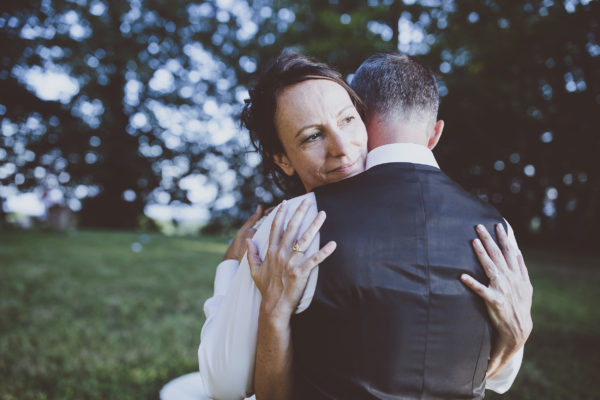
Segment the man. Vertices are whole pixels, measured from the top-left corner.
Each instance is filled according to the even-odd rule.
[[[368,172],[330,186],[289,202],[289,208],[297,207],[302,198],[310,198],[313,203],[306,221],[316,214],[316,204],[327,211],[328,218],[320,240],[334,239],[341,245],[320,269],[318,283],[315,274],[311,277],[298,311],[306,310],[293,319],[293,327],[297,372],[297,398],[320,398],[318,393],[334,398],[357,398],[372,396],[424,396],[428,398],[477,397],[482,395],[487,357],[490,352],[490,330],[481,301],[465,293],[458,280],[461,270],[477,275],[480,269],[466,243],[472,238],[472,226],[479,222],[494,223],[503,221],[497,213],[467,197],[442,176],[430,151],[439,139],[443,126],[441,121],[435,122],[437,111],[437,92],[431,72],[403,55],[377,55],[366,61],[357,72],[353,83],[369,109],[367,120],[371,148],[376,148],[367,159]],[[447,193],[442,190],[430,199],[439,203],[445,196],[465,202],[467,214],[459,218],[454,209],[445,210],[451,225],[437,231],[428,232],[430,220],[422,214],[432,206],[413,196],[424,193],[422,189],[414,189],[422,174],[440,179],[441,187],[450,185]],[[520,364],[522,347],[527,331],[517,340],[505,340],[512,334],[497,327],[499,335],[493,347],[503,349],[493,372],[510,362],[495,379],[488,380],[488,387],[504,392],[513,381]],[[252,300],[246,310],[226,314],[240,316],[219,323],[223,334],[248,325],[250,329],[236,334],[248,334],[250,343],[255,326],[256,301]],[[370,279],[358,297],[335,298],[335,291],[345,291],[359,283],[361,271],[366,271]],[[211,375],[221,364],[200,355],[201,371],[210,390]],[[269,219],[254,238],[264,259],[267,242]],[[364,204],[359,229],[344,217],[359,204]],[[379,275],[376,268],[364,268],[377,256],[373,249],[387,255],[376,264],[392,266]],[[386,283],[410,286],[401,293],[389,295],[380,290]],[[256,358],[268,364],[285,353],[275,345],[266,356]],[[249,290],[236,278],[248,268],[243,262],[233,284],[236,290]],[[240,398],[238,393],[211,393],[218,398]],[[236,364],[243,370],[254,362],[253,356]],[[398,184],[395,174],[408,172],[404,185]],[[382,67],[400,61],[395,70],[384,72]],[[406,81],[406,64],[416,69]],[[308,255],[317,251],[318,241],[305,251]],[[417,83],[410,91],[402,87],[402,82]],[[385,202],[390,197],[404,200],[402,204]],[[397,265],[414,266],[413,270],[400,270]],[[211,338],[202,336],[206,347],[210,347]],[[443,347],[450,343],[460,344],[456,349]],[[324,310],[324,305],[336,303],[334,309]],[[461,352],[475,348],[467,358]],[[232,377],[240,376],[239,371],[229,370]],[[388,163],[397,171],[387,174]],[[381,304],[394,304],[383,312]],[[234,343],[228,353],[237,354]],[[401,283],[402,273],[411,278]],[[428,95],[423,96],[423,87],[429,87]],[[461,313],[456,313],[458,304],[464,306]],[[483,290],[471,281],[470,285],[476,290]],[[326,324],[327,320],[336,319],[337,324]],[[436,215],[436,225],[444,219]],[[391,224],[390,216],[398,217]],[[390,334],[379,335],[388,329]]]

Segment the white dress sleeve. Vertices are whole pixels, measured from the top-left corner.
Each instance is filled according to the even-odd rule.
[[[252,392],[258,316],[261,297],[250,275],[246,256],[231,276],[231,270],[224,268],[224,274],[217,273],[215,280],[215,295],[206,301],[205,306],[206,321],[202,329],[200,345],[198,351],[199,367],[205,390],[210,397],[223,400],[232,399],[242,399]],[[269,224],[263,223],[252,239],[258,244],[265,235],[268,241]]]
[[[231,399],[242,399],[252,392],[252,379],[253,375],[256,344],[256,335],[260,302],[261,297],[250,275],[247,261],[242,261],[226,293],[220,300],[214,313],[203,328],[198,352],[200,372],[204,383],[205,390],[210,397],[224,400]]]
[[[513,383],[520,369],[522,361],[524,349],[524,345],[510,360],[496,375],[486,380],[486,389],[488,389],[501,394],[509,390]]]
[[[204,311],[206,319],[202,331],[204,332],[207,325],[210,325],[214,316],[218,309],[220,304],[236,273],[239,265],[238,261],[230,258],[229,260],[225,260],[218,265],[215,276],[213,296],[207,299],[204,304]]]

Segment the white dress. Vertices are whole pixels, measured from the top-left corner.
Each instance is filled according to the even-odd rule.
[[[200,372],[192,372],[169,381],[160,391],[160,400],[210,400],[210,398],[206,393]],[[237,268],[237,262],[223,261],[217,268],[218,272],[216,277],[220,282],[215,281],[215,291],[224,292],[223,288],[227,287],[233,277]],[[205,305],[205,313],[213,305],[210,298]],[[264,216],[255,224],[253,228],[257,229],[264,220]],[[246,400],[255,400],[255,396],[246,398]]]
[[[160,400],[207,400],[211,399],[206,395],[203,385],[201,377],[199,372],[193,372],[174,379],[166,384],[160,391]],[[248,400],[255,400],[255,396],[245,399]]]

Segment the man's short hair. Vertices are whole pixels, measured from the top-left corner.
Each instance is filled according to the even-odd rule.
[[[430,118],[436,121],[439,104],[439,98],[436,79],[431,69],[408,55],[398,52],[375,54],[363,62],[354,75],[351,85],[354,90],[361,98],[367,109],[367,120],[376,117],[381,118],[386,121],[407,120],[415,117],[420,118]]]

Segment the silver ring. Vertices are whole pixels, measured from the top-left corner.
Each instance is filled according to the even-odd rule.
[[[496,274],[489,278],[490,280],[490,282],[493,282],[497,280],[498,276],[498,274]]]
[[[294,252],[304,254],[304,251],[301,250],[298,244],[298,242],[296,242],[293,247],[292,250]]]

